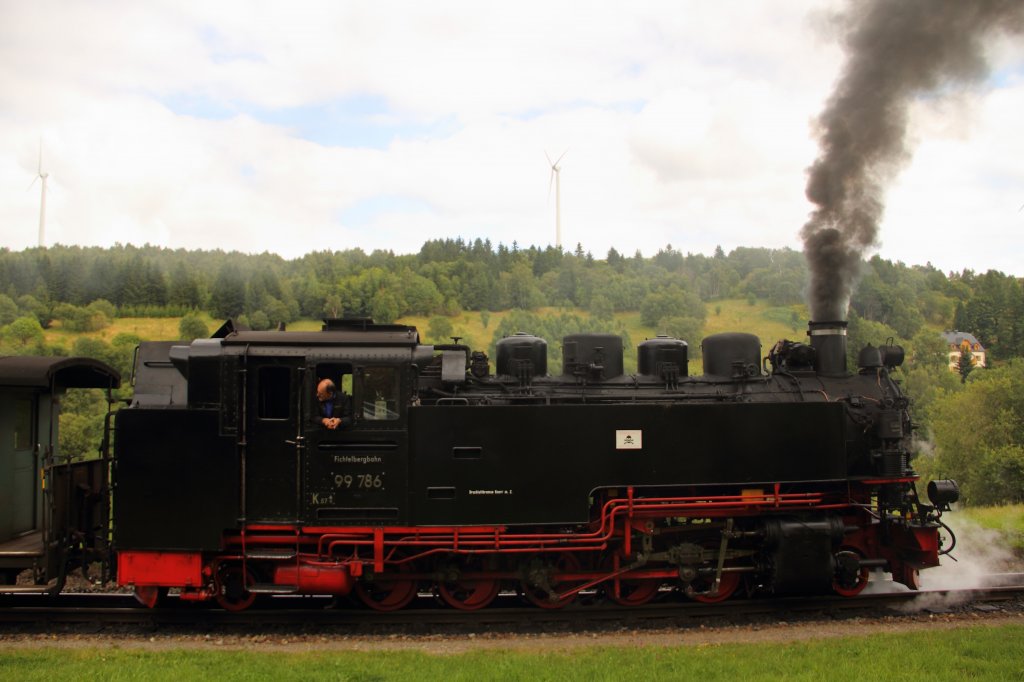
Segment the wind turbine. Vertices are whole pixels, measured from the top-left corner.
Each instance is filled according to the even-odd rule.
[[[556,238],[555,245],[560,251],[562,246],[561,233],[560,210],[560,169],[559,163],[568,151],[567,149],[556,161],[552,162],[549,155],[545,151],[545,155],[551,168],[551,173],[549,183],[549,198],[550,200],[551,185],[553,181],[555,187],[556,201]]]
[[[43,171],[42,166],[42,142],[40,139],[39,154],[39,162],[37,175],[29,186],[30,190],[33,184],[34,186],[36,180],[41,180],[41,202],[39,218],[38,240],[38,244],[41,249],[45,246],[45,220],[46,198],[46,189],[48,173]]]

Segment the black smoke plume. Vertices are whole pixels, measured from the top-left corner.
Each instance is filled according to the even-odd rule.
[[[847,60],[842,75],[816,123],[821,155],[808,170],[807,197],[816,206],[801,232],[811,273],[810,294],[811,320],[846,320],[847,309],[861,259],[867,249],[877,244],[878,226],[883,214],[885,185],[910,157],[905,138],[909,106],[916,96],[945,94],[951,89],[980,81],[988,73],[984,43],[996,32],[1019,33],[1024,29],[1024,0],[853,0],[841,18]]]

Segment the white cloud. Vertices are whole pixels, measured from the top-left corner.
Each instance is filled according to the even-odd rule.
[[[1020,137],[1016,113],[1024,110],[1024,83],[982,96],[974,95],[955,103],[919,108],[914,112],[914,129],[925,132],[917,137],[913,164],[898,177],[889,195],[887,215],[883,224],[881,253],[898,253],[906,262],[918,262],[924,257],[942,270],[993,268],[1018,275],[1024,274],[1024,241],[1020,238],[1024,228],[1024,174],[1019,160],[1024,158],[1024,137]]]
[[[332,3],[6,3],[0,25],[0,246],[18,249],[34,245],[39,207],[38,185],[28,192],[42,137],[48,180],[49,243],[153,243],[176,247],[274,251],[290,257],[316,249],[360,247],[415,251],[426,239],[455,236],[544,245],[554,239],[554,199],[548,197],[549,170],[543,154],[567,154],[562,164],[563,241],[603,256],[609,247],[649,254],[667,242],[687,252],[745,245],[800,248],[797,234],[810,208],[803,196],[804,170],[817,153],[808,131],[841,67],[840,50],[817,29],[830,6],[810,1],[769,5],[648,2],[630,6],[532,2],[501,6],[472,2]],[[1024,84],[1011,78],[965,105],[915,110],[916,158],[892,187],[880,254],[914,263],[931,260],[945,269],[994,267],[1024,275],[1015,237],[1024,225],[1024,176],[1018,127]],[[1011,68],[1023,60],[1021,48],[1005,40],[994,46],[995,60]],[[950,248],[959,229],[970,224],[976,249]]]

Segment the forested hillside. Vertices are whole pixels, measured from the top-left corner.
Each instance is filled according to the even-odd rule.
[[[355,249],[313,253],[290,261],[277,256],[125,246],[110,248],[59,247],[0,253],[0,354],[83,354],[107,360],[126,373],[132,349],[144,333],[119,333],[105,342],[89,336],[120,318],[173,318],[182,337],[206,336],[210,330],[203,320],[232,318],[255,329],[342,315],[370,316],[380,323],[413,317],[430,322],[422,327],[426,337],[439,342],[453,331],[449,321],[472,312],[493,343],[502,335],[523,329],[549,338],[553,367],[559,366],[557,339],[567,333],[600,329],[623,334],[628,357],[639,338],[630,338],[624,319],[629,318],[645,330],[688,339],[694,356],[699,356],[699,340],[728,302],[748,301],[750,314],[735,331],[751,330],[760,317],[794,331],[790,338],[803,338],[807,272],[803,254],[786,249],[741,248],[708,256],[684,253],[668,245],[650,257],[611,250],[600,259],[578,247],[572,252],[477,241],[429,240],[413,255]],[[850,308],[849,348],[852,358],[865,343],[879,343],[890,337],[908,349],[908,362],[898,373],[915,400],[912,410],[922,445],[921,469],[962,479],[968,497],[978,501],[1020,501],[1024,495],[1024,456],[1018,424],[1024,423],[1024,407],[1019,400],[996,400],[1003,389],[1017,390],[1024,357],[1024,288],[1020,279],[996,271],[944,273],[932,267],[889,262],[876,256],[864,263]],[[952,373],[947,368],[947,350],[938,333],[945,328],[972,332],[987,349],[989,370]],[[77,333],[70,345],[47,343],[44,330],[51,328]],[[949,427],[959,414],[965,425],[987,420],[1007,426],[990,429]],[[971,454],[954,454],[969,433],[975,435]],[[504,311],[494,325],[488,325],[491,312]]]
[[[534,310],[545,306],[578,309],[602,318],[628,309],[642,312],[644,323],[655,328],[671,317],[699,323],[715,300],[737,298],[757,299],[778,306],[803,303],[808,272],[801,252],[740,247],[727,254],[719,249],[714,256],[684,254],[668,245],[650,258],[610,251],[600,259],[578,247],[571,254],[548,248],[508,246],[478,240],[430,240],[413,256],[378,250],[368,255],[359,249],[313,253],[291,261],[277,256],[125,246],[108,249],[57,246],[46,250],[0,251],[0,324],[6,325],[23,316],[33,317],[44,328],[56,321],[66,327],[86,330],[113,316],[181,316],[191,310],[203,310],[218,318],[237,317],[255,329],[269,328],[298,319],[355,314],[386,322],[405,316],[451,315],[461,311]],[[971,331],[997,361],[1024,354],[1024,291],[1019,280],[995,271],[944,273],[929,266],[909,266],[876,257],[865,263],[851,306],[851,316],[888,325],[902,338],[911,339],[924,325]]]

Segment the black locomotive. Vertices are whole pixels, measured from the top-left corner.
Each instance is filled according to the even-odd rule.
[[[688,344],[661,336],[639,344],[637,374],[624,374],[622,338],[605,334],[574,334],[562,340],[563,372],[549,376],[545,340],[520,333],[498,342],[494,361],[462,344],[422,345],[415,328],[360,320],[327,320],[321,332],[238,332],[229,323],[212,337],[185,345],[143,342],[137,356],[134,399],[113,418],[113,540],[117,581],[152,606],[172,588],[182,600],[215,600],[226,609],[246,609],[259,594],[353,594],[375,610],[399,609],[427,589],[460,610],[486,607],[500,591],[515,589],[538,607],[563,607],[580,594],[600,593],[623,605],[637,605],[671,591],[708,603],[736,594],[832,591],[852,596],[865,587],[871,568],[885,569],[897,581],[916,589],[919,569],[937,565],[943,552],[940,515],[957,496],[955,482],[930,484],[928,505],[918,497],[908,455],[911,428],[906,398],[889,372],[903,361],[903,349],[892,344],[863,349],[855,372],[846,371],[846,323],[810,323],[808,344],[780,341],[763,359],[759,340],[750,334],[718,334],[702,340],[704,375],[688,376]],[[324,379],[338,390],[324,397]]]
[[[906,398],[888,372],[903,360],[899,346],[866,347],[854,374],[846,370],[845,323],[810,323],[810,344],[780,342],[762,362],[760,343],[752,334],[720,334],[703,339],[703,376],[687,376],[688,344],[661,336],[639,345],[637,374],[625,375],[619,336],[581,333],[563,339],[563,374],[548,376],[546,341],[521,333],[498,342],[493,372],[488,357],[463,345],[422,346],[415,328],[360,320],[328,320],[320,332],[223,331],[191,345],[143,344],[133,406],[116,414],[114,534],[118,579],[150,602],[172,587],[185,599],[217,599],[225,608],[245,608],[259,593],[354,593],[372,608],[398,609],[427,587],[455,608],[478,609],[512,585],[537,606],[563,606],[583,591],[600,590],[622,604],[641,604],[671,586],[698,600],[720,601],[739,589],[785,592],[831,589],[852,596],[865,586],[870,567],[884,567],[898,581],[916,588],[918,570],[939,563],[939,514],[955,496],[954,483],[933,485],[933,505],[918,499],[908,458],[910,427]],[[328,409],[317,398],[317,387],[326,378],[341,390]],[[341,415],[339,429],[324,427],[324,410]]]

